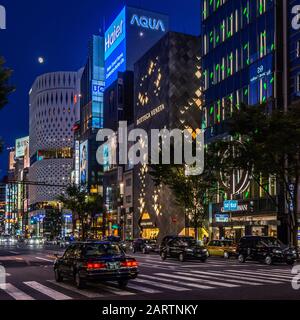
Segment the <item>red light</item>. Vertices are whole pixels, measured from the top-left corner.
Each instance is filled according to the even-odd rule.
[[[135,261],[124,261],[126,262],[122,262],[121,265],[123,267],[129,268],[138,267],[138,263]]]
[[[106,268],[106,264],[102,263],[88,263],[87,265],[87,269],[92,270],[101,269]]]

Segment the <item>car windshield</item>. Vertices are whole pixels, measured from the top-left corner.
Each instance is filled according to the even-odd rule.
[[[117,255],[121,254],[121,251],[118,245],[114,244],[91,244],[87,246],[85,250],[85,256],[90,257],[99,257],[107,255]]]
[[[181,245],[186,246],[193,246],[197,245],[197,241],[195,239],[187,238],[182,238],[184,239],[180,239],[179,242]]]
[[[221,246],[225,247],[232,246],[233,245],[233,241],[221,241]]]
[[[271,238],[266,238],[262,239],[261,243],[267,245],[267,246],[282,247],[283,245],[283,243],[279,240],[275,238],[273,238],[269,237]]]

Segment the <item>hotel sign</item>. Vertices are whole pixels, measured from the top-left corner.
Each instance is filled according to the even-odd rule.
[[[165,105],[163,104],[153,109],[149,112],[141,117],[137,119],[137,125],[139,125],[155,116],[156,115],[160,113],[164,110],[165,110]]]

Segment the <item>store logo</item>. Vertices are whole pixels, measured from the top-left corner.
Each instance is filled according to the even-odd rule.
[[[138,17],[137,15],[133,15],[132,19],[131,20],[131,25],[136,25],[143,28],[148,29],[159,31],[161,29],[162,32],[165,32],[166,30],[163,22],[161,21],[163,20],[159,20],[144,16]]]
[[[300,5],[297,5],[292,8],[292,14],[295,15],[292,20],[292,28],[295,30],[299,30],[300,28]]]
[[[0,30],[2,29],[6,29],[6,11],[5,7],[0,5]]]
[[[292,279],[292,288],[295,290],[299,290],[300,288],[300,265],[298,265],[294,267],[293,268],[291,273],[294,275],[295,275]]]
[[[123,34],[124,28],[124,22],[122,19],[119,24],[115,25],[114,24],[113,31],[109,33],[105,39],[105,52],[109,50]]]

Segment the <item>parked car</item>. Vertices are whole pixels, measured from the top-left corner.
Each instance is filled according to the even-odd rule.
[[[61,282],[64,278],[73,279],[79,289],[85,288],[87,282],[118,281],[119,287],[123,288],[127,286],[129,280],[134,279],[138,276],[138,265],[135,259],[130,257],[127,257],[117,244],[105,241],[83,242],[70,245],[66,250],[63,256],[57,258],[54,264],[54,268],[55,278],[57,282]]]
[[[133,253],[137,252],[141,252],[144,254],[150,254],[148,253],[153,252],[157,251],[157,242],[156,240],[144,239],[140,238],[134,240],[132,246]]]
[[[208,251],[205,247],[201,245],[192,237],[187,237],[173,236],[169,238],[169,237],[164,238],[160,247],[160,255],[162,260],[166,260],[169,257],[173,257],[177,258],[182,262],[187,259],[197,259],[203,262],[207,261],[208,255]]]
[[[237,247],[233,240],[213,240],[208,243],[207,247],[209,256],[213,256],[224,257],[225,259],[229,259],[231,257],[236,257],[236,247]]]
[[[276,262],[283,262],[289,265],[293,265],[298,257],[296,249],[285,245],[279,240],[273,237],[253,236],[246,236],[241,238],[237,248],[237,253],[239,262],[244,263],[247,259],[264,262],[265,264],[270,265]]]

